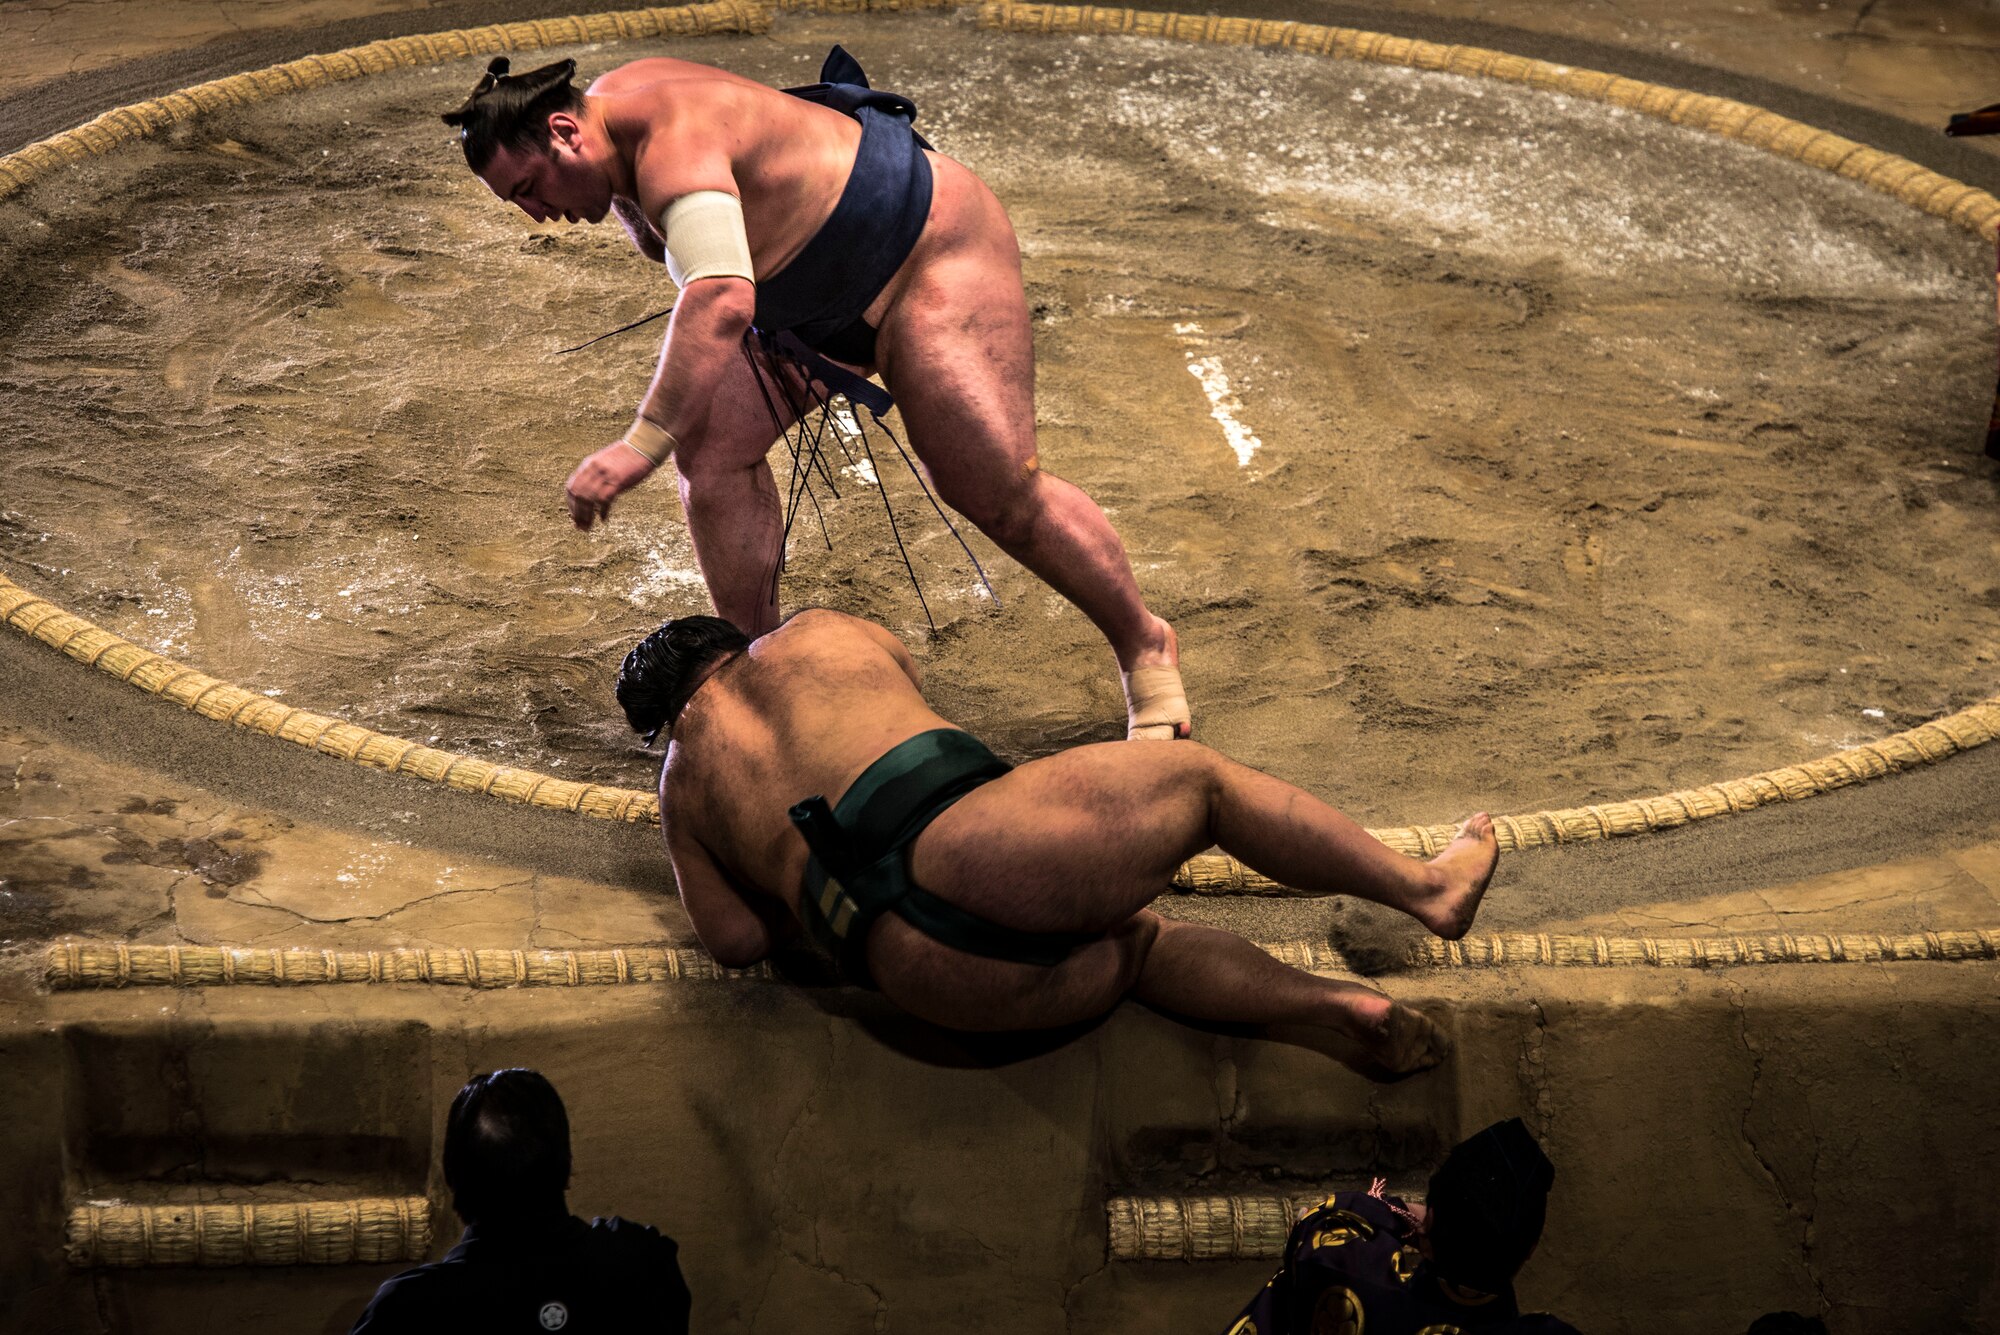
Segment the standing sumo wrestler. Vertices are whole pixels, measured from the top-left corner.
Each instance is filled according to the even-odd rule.
[[[609,514],[612,501],[674,456],[695,555],[717,613],[755,637],[776,628],[783,527],[779,493],[766,455],[818,383],[821,390],[879,373],[942,499],[1086,614],[1111,643],[1124,679],[1130,737],[1166,740],[1191,733],[1173,628],[1146,608],[1122,543],[1101,509],[1080,489],[1040,468],[1034,433],[1034,355],[1017,240],[1002,204],[968,168],[930,149],[913,131],[914,103],[867,86],[858,64],[836,47],[817,86],[781,92],[717,68],[661,57],[620,65],[579,93],[571,59],[515,76],[499,58],[465,104],[443,119],[459,128],[468,164],[496,194],[538,221],[598,222],[616,215],[643,256],[663,261],[681,291],[655,375],[630,429],[577,467],[566,488],[573,521],[585,530]]]

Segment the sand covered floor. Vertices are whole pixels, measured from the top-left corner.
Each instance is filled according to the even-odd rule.
[[[1179,626],[1201,738],[1381,823],[1592,801],[1729,777],[1888,733],[1990,694],[2000,642],[2000,496],[1979,455],[1994,362],[1992,253],[1975,239],[1839,178],[1610,108],[1472,80],[1275,53],[978,33],[964,17],[785,19],[769,37],[576,50],[584,75],[663,50],[783,85],[810,82],[829,43],[845,41],[879,84],[915,96],[926,135],[988,179],[1016,219],[1037,326],[1043,459],[1111,512],[1156,609]],[[436,119],[478,76],[471,62],[377,77],[197,121],[0,205],[1,572],[121,634],[288,701],[444,746],[579,777],[647,786],[654,766],[622,729],[609,684],[623,650],[664,617],[707,608],[669,478],[623,499],[607,532],[576,534],[561,509],[562,479],[628,421],[657,349],[655,326],[565,358],[555,350],[670,303],[673,288],[610,228],[536,228],[486,194]],[[913,640],[939,706],[1015,758],[1123,734],[1110,654],[1076,611],[976,538],[1003,605],[993,606],[893,455],[848,465],[795,532],[784,601],[870,614]],[[887,484],[940,628],[930,635],[881,513]]]

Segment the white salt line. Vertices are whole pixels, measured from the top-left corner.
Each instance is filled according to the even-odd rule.
[[[1211,415],[1222,428],[1228,443],[1236,455],[1240,466],[1246,467],[1263,442],[1235,415],[1244,407],[1232,388],[1219,358],[1214,356],[1197,357],[1193,347],[1202,332],[1198,324],[1178,323],[1173,327],[1187,347],[1188,370],[1196,377],[1211,405]]]

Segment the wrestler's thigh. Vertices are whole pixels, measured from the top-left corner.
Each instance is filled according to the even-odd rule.
[[[1010,229],[1004,247],[985,245],[961,249],[931,263],[916,275],[878,331],[879,365],[899,407],[912,445],[946,493],[1024,477],[1036,455],[1034,423],[1034,355],[1029,316]]]
[[[714,385],[706,417],[697,431],[678,443],[674,461],[682,477],[699,477],[703,471],[737,471],[762,461],[780,434],[798,419],[792,405],[807,403],[803,378],[795,368],[774,366],[760,348],[732,357]]]
[[[1022,930],[1094,931],[1125,920],[1164,890],[1180,863],[1209,844],[1210,801],[1221,761],[1216,753],[1194,742],[1123,741],[1080,747],[1026,764],[968,794],[932,823],[912,848],[912,870],[917,882],[962,908]]]
[[[987,959],[941,945],[891,913],[880,920],[869,938],[869,967],[884,995],[904,1010],[937,1025],[974,1033],[1056,1028],[1093,1019],[1112,1009],[1136,983],[1159,925],[1156,914],[1140,913],[1113,927],[1102,940],[1084,946],[1056,966],[1034,966]]]

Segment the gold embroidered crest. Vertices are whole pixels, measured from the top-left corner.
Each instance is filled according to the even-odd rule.
[[[1358,1296],[1351,1291],[1341,1287],[1333,1287],[1322,1294],[1315,1308],[1308,1335],[1363,1335],[1365,1320],[1364,1310]]]
[[[1322,1221],[1324,1226],[1317,1229],[1312,1236],[1310,1244],[1313,1248],[1341,1246],[1353,1241],[1368,1241],[1375,1235],[1375,1227],[1364,1218],[1345,1209],[1335,1209],[1325,1214]]]

